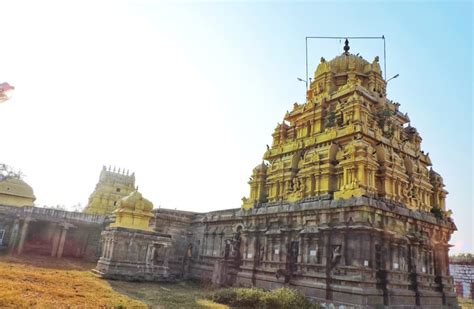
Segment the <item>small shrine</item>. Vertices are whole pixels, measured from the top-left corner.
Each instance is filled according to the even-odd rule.
[[[154,205],[148,200],[143,198],[142,194],[135,190],[127,196],[118,201],[117,209],[114,212],[115,220],[101,235],[102,249],[102,253],[100,258],[94,271],[105,278],[134,281],[165,281],[169,280],[168,256],[168,251],[171,244],[171,236],[166,234],[155,232],[149,226],[150,221],[153,217],[152,211]]]

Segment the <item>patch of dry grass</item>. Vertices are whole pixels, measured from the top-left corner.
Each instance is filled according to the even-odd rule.
[[[55,259],[35,256],[35,257],[22,256],[21,258],[15,257],[0,257],[0,308],[112,308],[116,307],[135,308],[148,308],[146,304],[114,291],[108,282],[98,278],[89,271],[95,265],[78,261],[65,259]]]
[[[110,281],[112,288],[120,293],[139,299],[150,305],[154,308],[175,309],[230,309],[225,305],[219,304],[207,299],[210,293],[215,290],[213,287],[191,281],[184,281],[173,283],[145,282],[132,282]]]

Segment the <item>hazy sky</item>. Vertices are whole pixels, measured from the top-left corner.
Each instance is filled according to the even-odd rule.
[[[248,179],[254,166],[260,163],[274,128],[296,101],[304,102],[304,85],[295,78],[305,76],[305,36],[385,36],[387,40],[387,76],[401,75],[389,83],[388,96],[401,104],[400,111],[407,112],[423,138],[422,148],[430,154],[434,169],[443,176],[448,190],[447,208],[452,209],[458,229],[451,242],[455,245],[454,252],[474,250],[473,211],[472,10],[471,2],[353,2],[304,2],[292,5],[282,2],[185,2],[174,4],[149,1],[133,2],[76,1],[34,2],[0,0],[1,17],[0,82],[7,81],[16,87],[13,99],[0,105],[1,143],[0,161],[21,169],[26,175],[25,180],[34,188],[38,205],[85,205],[97,182],[102,165],[115,165],[135,172],[140,191],[158,207],[203,211],[240,207],[242,196],[248,195]],[[329,60],[342,52],[343,43],[336,40],[310,41],[310,77],[322,56]],[[351,52],[360,54],[370,61],[377,55],[383,56],[382,41],[351,41]]]

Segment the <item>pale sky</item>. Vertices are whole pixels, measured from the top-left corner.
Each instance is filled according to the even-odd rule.
[[[390,82],[388,89],[389,98],[400,103],[402,112],[407,112],[423,138],[422,148],[431,155],[434,169],[443,176],[448,191],[447,208],[452,209],[458,229],[451,242],[455,245],[452,252],[473,251],[473,230],[472,131],[472,4],[468,2],[403,2],[396,4],[385,2],[312,2],[293,4],[282,2],[182,2],[178,4],[150,1],[127,2],[123,1],[0,1],[0,25],[2,41],[0,49],[0,83],[6,81],[16,87],[12,99],[0,105],[2,143],[0,161],[22,170],[37,196],[37,205],[64,205],[70,209],[78,203],[85,205],[96,184],[103,164],[134,170],[140,191],[156,206],[200,212],[241,207],[241,199],[249,190],[247,182],[252,170],[261,160],[274,128],[296,101],[304,101],[304,84],[295,79],[305,75],[304,36],[387,36],[387,77],[399,73],[400,77]],[[309,47],[311,77],[321,56],[331,59],[342,52],[342,43],[338,41],[311,41]],[[370,61],[377,55],[383,56],[382,41],[351,41],[351,52],[360,54]]]

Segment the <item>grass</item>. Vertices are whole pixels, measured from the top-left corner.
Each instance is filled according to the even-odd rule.
[[[147,308],[147,304],[121,294],[113,290],[107,281],[99,279],[90,272],[86,263],[76,262],[69,260],[58,260],[42,257],[21,257],[0,257],[0,308],[118,308],[122,307],[131,308]]]
[[[215,303],[205,298],[211,290],[196,283],[191,282],[169,283],[146,283],[111,281],[103,280],[89,271],[96,265],[73,259],[57,259],[39,256],[0,256],[0,308],[147,308],[151,307],[164,309],[195,308],[228,309],[229,307]]]
[[[199,309],[203,308],[220,309],[226,309],[230,307],[216,303],[207,299],[214,288],[191,281],[184,281],[176,283],[141,283],[133,282],[109,281],[114,290],[134,298],[140,299],[146,303],[160,308],[185,309]]]

